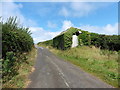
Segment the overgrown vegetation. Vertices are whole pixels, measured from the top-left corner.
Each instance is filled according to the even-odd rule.
[[[2,22],[1,20],[0,24],[2,27],[2,60],[1,58],[2,62],[2,79],[3,85],[7,82],[9,82],[14,76],[18,75],[18,71],[21,65],[21,63],[27,62],[28,56],[27,58],[28,53],[33,49],[31,48],[34,48],[33,40],[31,36],[31,34],[28,28],[20,27],[18,23],[17,22],[17,18],[11,17],[5,22]]]
[[[106,49],[115,51],[119,51],[120,49],[120,35],[105,35],[94,33],[90,33],[90,32],[79,29],[72,27],[68,29],[59,35],[54,38],[53,39],[53,47],[54,47],[58,49],[65,50],[70,48],[72,43],[72,37],[73,33],[77,32],[75,31],[80,31],[83,33],[78,36],[79,39],[78,39],[80,47],[82,45],[86,45],[88,46],[93,45],[102,49]]]
[[[90,35],[91,39],[90,43],[91,41],[91,45],[93,45],[97,47],[101,47],[99,48],[104,49],[115,51],[119,51],[120,49],[120,35],[100,35],[95,33],[91,33]]]
[[[3,36],[2,41],[2,47],[3,45],[2,49],[3,47],[2,52],[2,57],[5,57],[7,52],[13,51],[14,52],[29,52],[32,48],[33,44],[33,40],[31,36],[30,37],[31,33],[29,30],[29,28],[19,27],[19,25],[16,20],[17,18],[10,17],[4,24],[2,21],[2,38]]]
[[[72,41],[72,37],[73,33],[77,32],[79,29],[71,27],[71,28],[68,29],[64,32],[63,32],[59,35],[54,38],[53,39],[53,47],[57,48],[58,49],[65,50],[71,47]]]

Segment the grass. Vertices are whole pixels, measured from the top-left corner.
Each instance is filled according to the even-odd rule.
[[[7,88],[26,88],[27,86],[30,82],[30,80],[28,78],[29,74],[33,71],[32,70],[35,60],[37,54],[37,50],[34,48],[33,47],[32,51],[27,54],[28,60],[27,58],[26,62],[23,62],[20,66],[19,70],[18,71],[18,75],[17,75],[14,77],[8,82],[3,85],[2,86],[2,87]]]
[[[61,58],[70,62],[78,66],[87,72],[88,72],[109,84],[115,87],[120,87],[118,84],[118,79],[119,81],[120,77],[118,77],[118,52],[115,51],[101,50],[100,49],[93,46],[91,47],[83,46],[75,48],[73,48],[63,51],[64,50],[60,50],[50,47],[47,46],[47,48],[49,48],[51,52],[52,52]]]

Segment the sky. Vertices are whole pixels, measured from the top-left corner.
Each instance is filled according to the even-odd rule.
[[[117,35],[118,33],[118,3],[116,2],[16,2],[10,1],[12,2],[4,2],[0,3],[0,5],[2,5],[2,15],[0,14],[3,18],[3,20],[6,20],[8,17],[13,16],[17,16],[21,26],[28,27],[32,34],[31,36],[33,37],[34,43],[36,43],[52,39],[53,38],[61,32],[64,31],[70,27],[74,27],[87,31],[101,34],[112,35]]]

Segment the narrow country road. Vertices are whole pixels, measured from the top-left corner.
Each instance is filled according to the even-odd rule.
[[[85,72],[78,67],[66,61],[60,59],[49,51],[48,49],[40,47],[37,47],[38,51],[37,59],[34,68],[35,66],[35,71],[31,74],[29,78],[30,78],[31,82],[28,86],[28,88],[111,88],[113,87],[107,84],[95,77]]]

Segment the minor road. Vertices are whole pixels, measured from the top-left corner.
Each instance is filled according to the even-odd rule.
[[[31,82],[28,86],[28,88],[111,88],[113,87],[109,85],[95,77],[85,72],[78,67],[70,63],[59,58],[49,51],[48,49],[40,47],[37,47],[38,51],[37,59],[34,67],[35,69],[35,71],[31,74],[29,78],[30,78]]]

